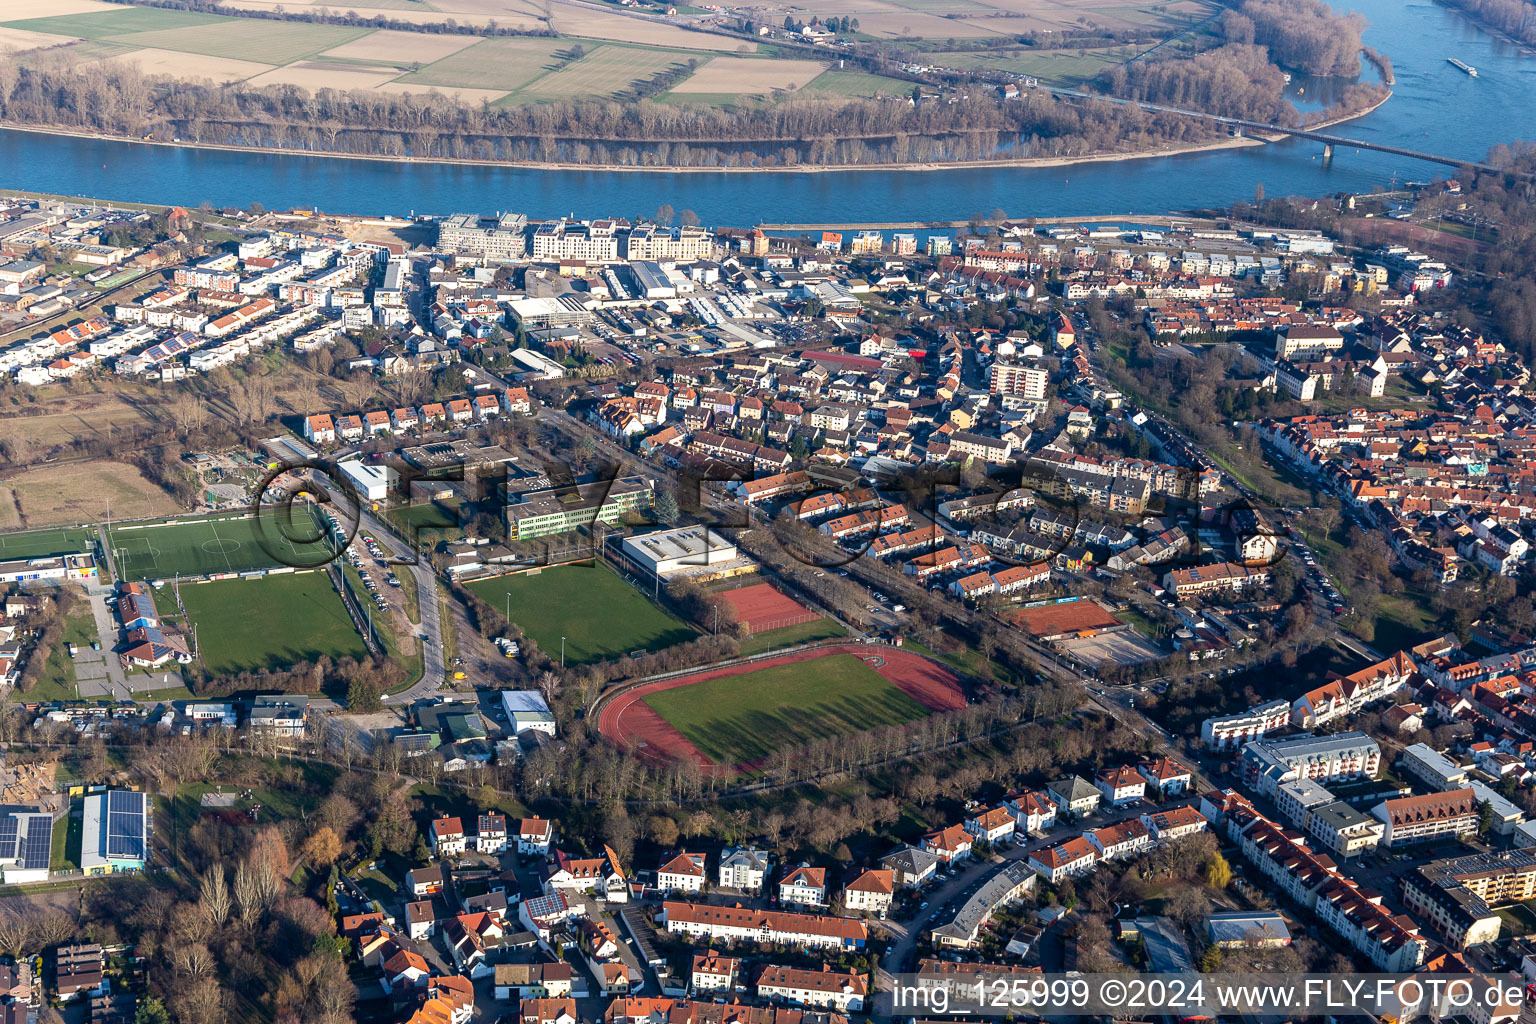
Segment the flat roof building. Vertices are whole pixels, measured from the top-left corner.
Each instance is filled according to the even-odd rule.
[[[752,571],[754,563],[740,555],[735,543],[704,526],[690,526],[641,534],[625,538],[622,544],[623,553],[630,562],[646,573],[663,581],[679,577],[687,577],[715,579]]]
[[[49,874],[51,857],[53,820],[52,815],[43,812],[11,811],[0,814],[0,876],[6,885],[45,881]]]
[[[84,874],[93,875],[142,870],[148,861],[150,827],[149,804],[145,793],[122,790],[108,790],[87,795],[84,802],[80,866]]]
[[[522,500],[507,506],[506,511],[509,536],[519,540],[570,532],[599,523],[610,525],[620,522],[626,514],[650,509],[653,500],[652,483],[642,477],[626,477],[563,488],[529,492],[521,496]]]
[[[543,732],[551,736],[556,735],[556,719],[544,698],[537,690],[507,690],[500,693],[509,726],[515,734],[531,731]]]

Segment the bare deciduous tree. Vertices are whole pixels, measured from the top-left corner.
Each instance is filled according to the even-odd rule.
[[[202,908],[214,925],[221,926],[226,922],[233,908],[233,900],[228,887],[223,866],[215,863],[205,872],[200,880],[199,889]]]

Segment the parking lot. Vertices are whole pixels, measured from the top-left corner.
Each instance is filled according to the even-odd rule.
[[[118,688],[110,681],[106,657],[117,657],[107,650],[93,650],[91,645],[76,645],[72,659],[80,697],[87,700],[96,697],[120,698],[126,695],[113,692]]]

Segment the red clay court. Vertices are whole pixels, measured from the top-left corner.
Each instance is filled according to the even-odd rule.
[[[966,706],[966,697],[958,677],[946,668],[916,653],[882,646],[834,645],[697,673],[638,686],[607,702],[598,718],[599,732],[624,749],[634,748],[640,756],[657,763],[692,759],[704,769],[721,774],[752,768],[748,763],[726,767],[716,764],[644,701],[652,693],[693,685],[714,679],[841,654],[857,656],[884,679],[932,712],[959,710]]]
[[[1124,627],[1125,623],[1093,600],[1080,600],[1020,609],[1013,614],[1013,621],[1037,639],[1049,640],[1074,635],[1089,635]]]
[[[720,594],[729,603],[736,613],[738,619],[747,629],[750,635],[817,621],[820,616],[782,593],[769,583],[760,583]]]

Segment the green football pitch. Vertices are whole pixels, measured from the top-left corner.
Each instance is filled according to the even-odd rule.
[[[802,746],[812,741],[918,720],[930,712],[852,654],[836,654],[805,661],[778,665],[651,693],[642,699],[715,763],[729,765],[761,759],[781,748]]]
[[[323,520],[306,509],[294,509],[290,519],[285,509],[275,508],[264,512],[260,523],[253,517],[242,515],[218,516],[153,524],[130,524],[113,528],[110,537],[120,578],[134,581],[248,572],[290,565],[302,569],[324,564],[340,553],[340,546],[324,531]]]
[[[314,662],[322,656],[364,658],[368,651],[325,572],[268,575],[257,579],[215,581],[179,587],[190,621],[196,624],[202,660],[209,672],[215,676],[265,669],[284,669],[300,662]]]
[[[559,566],[534,574],[510,575],[469,582],[465,585],[499,613],[508,616],[551,657],[559,660],[563,636],[567,666],[614,658],[640,650],[655,651],[695,638],[698,634],[604,566]]]
[[[39,558],[65,554],[88,553],[94,551],[95,535],[93,531],[82,529],[51,529],[4,534],[0,534],[0,561]]]

